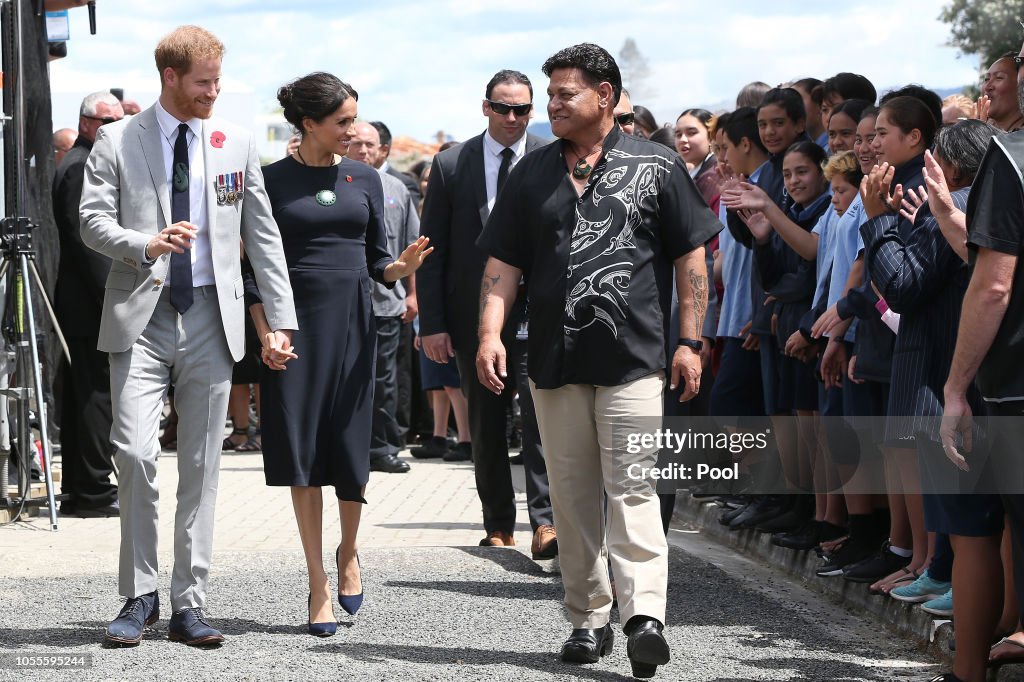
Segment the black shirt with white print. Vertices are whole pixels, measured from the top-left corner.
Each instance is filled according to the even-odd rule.
[[[1024,131],[994,137],[978,171],[968,199],[966,215],[967,220],[969,261],[973,272],[979,247],[1019,257],[1024,254]],[[985,400],[993,402],[1024,401],[1024,374],[1021,370],[1021,358],[1024,351],[1024,267],[1018,262],[1014,275],[1009,302],[996,336],[977,373],[978,386]]]
[[[602,156],[580,195],[567,171],[564,141],[532,151],[512,171],[476,244],[487,254],[524,271],[529,298],[528,372],[539,389],[553,389],[569,384],[620,385],[666,368],[665,346],[674,279],[673,261],[697,248],[718,233],[722,226],[700,196],[681,157],[664,146],[624,134],[614,127],[604,141]]]

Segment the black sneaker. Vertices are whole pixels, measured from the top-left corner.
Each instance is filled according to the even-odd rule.
[[[447,462],[460,462],[472,460],[472,450],[471,443],[467,442],[459,442],[446,453],[443,456],[443,460]]]
[[[862,542],[852,539],[845,543],[836,551],[829,555],[824,564],[815,572],[818,577],[830,577],[842,575],[845,568],[871,557],[877,551]]]
[[[822,542],[836,539],[845,534],[845,529],[825,521],[817,521],[812,519],[793,531],[774,534],[771,539],[772,544],[783,547],[796,550],[807,550],[815,548]]]
[[[433,436],[422,447],[415,447],[410,449],[410,454],[415,458],[420,459],[439,458],[444,456],[449,450],[447,439],[445,437]]]
[[[746,508],[744,512],[735,518],[729,525],[730,530],[738,530],[752,528],[759,524],[781,515],[788,510],[778,498],[768,496],[758,500]]]
[[[756,525],[755,528],[758,532],[777,533],[790,531],[799,528],[805,524],[806,520],[806,515],[799,509],[793,508],[786,512],[773,518],[767,520]]]
[[[744,505],[736,508],[728,508],[720,514],[718,521],[722,525],[729,526],[735,518],[736,518],[745,511],[748,505]]]
[[[843,572],[843,578],[851,582],[860,583],[872,583],[905,567],[910,563],[912,557],[902,557],[892,552],[887,541],[876,554],[853,565],[848,566]]]

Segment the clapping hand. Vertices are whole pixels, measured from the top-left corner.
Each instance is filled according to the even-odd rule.
[[[924,177],[928,190],[929,203],[932,214],[941,217],[950,215],[958,210],[955,206],[944,174],[941,167],[931,151],[925,151],[925,162]]]
[[[772,232],[773,228],[771,224],[763,213],[759,211],[753,211],[745,209],[740,209],[737,214],[746,225],[757,242],[763,243],[769,238]]]
[[[914,223],[917,214],[920,209],[928,200],[928,195],[923,186],[919,186],[916,190],[910,187],[904,197],[901,192],[893,197],[894,202],[898,199],[900,202],[900,214],[911,223]]]
[[[739,182],[722,191],[721,200],[729,209],[736,210],[744,209],[754,212],[763,211],[771,200],[769,196],[760,188],[748,182]]]
[[[888,212],[897,210],[901,205],[897,202],[894,207],[890,202],[889,191],[895,172],[895,167],[891,166],[886,162],[880,165],[875,165],[868,175],[865,175],[861,182],[860,191],[865,211],[869,218],[874,218]],[[898,185],[897,189],[902,197],[902,187]]]
[[[981,95],[976,102],[976,109],[975,118],[982,121],[988,121],[991,103],[991,99],[986,95]]]

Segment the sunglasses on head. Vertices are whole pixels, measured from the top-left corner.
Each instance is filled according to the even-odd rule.
[[[115,122],[120,119],[112,117],[103,117],[89,116],[83,114],[84,117],[92,120],[101,121],[103,125]]]
[[[532,103],[516,104],[509,104],[490,100],[486,100],[493,111],[497,114],[503,116],[507,115],[511,111],[517,117],[522,117],[528,115],[532,109]]]
[[[1018,70],[1024,65],[1024,56],[1012,56],[1012,60]]]
[[[614,117],[620,126],[623,126],[633,124],[635,120],[635,116],[634,112],[627,112],[625,113],[618,114]]]

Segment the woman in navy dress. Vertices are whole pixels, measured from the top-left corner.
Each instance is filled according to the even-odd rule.
[[[388,252],[382,185],[378,172],[368,165],[341,158],[347,150],[357,112],[357,92],[331,74],[313,73],[282,87],[277,94],[287,120],[302,132],[302,140],[294,154],[264,168],[267,191],[283,241],[300,327],[293,335],[294,350],[265,348],[263,358],[268,367],[288,370],[263,372],[261,402],[265,477],[269,486],[291,486],[292,499],[309,575],[309,633],[324,636],[335,633],[328,578],[322,562],[322,485],[334,486],[339,503],[342,537],[335,556],[339,574],[338,598],[343,609],[353,615],[363,600],[356,541],[365,486],[368,480],[376,337],[370,298],[370,278],[389,286],[416,271],[429,251],[426,238],[417,239],[395,261]],[[261,337],[269,330],[254,279],[247,280],[250,309]]]

